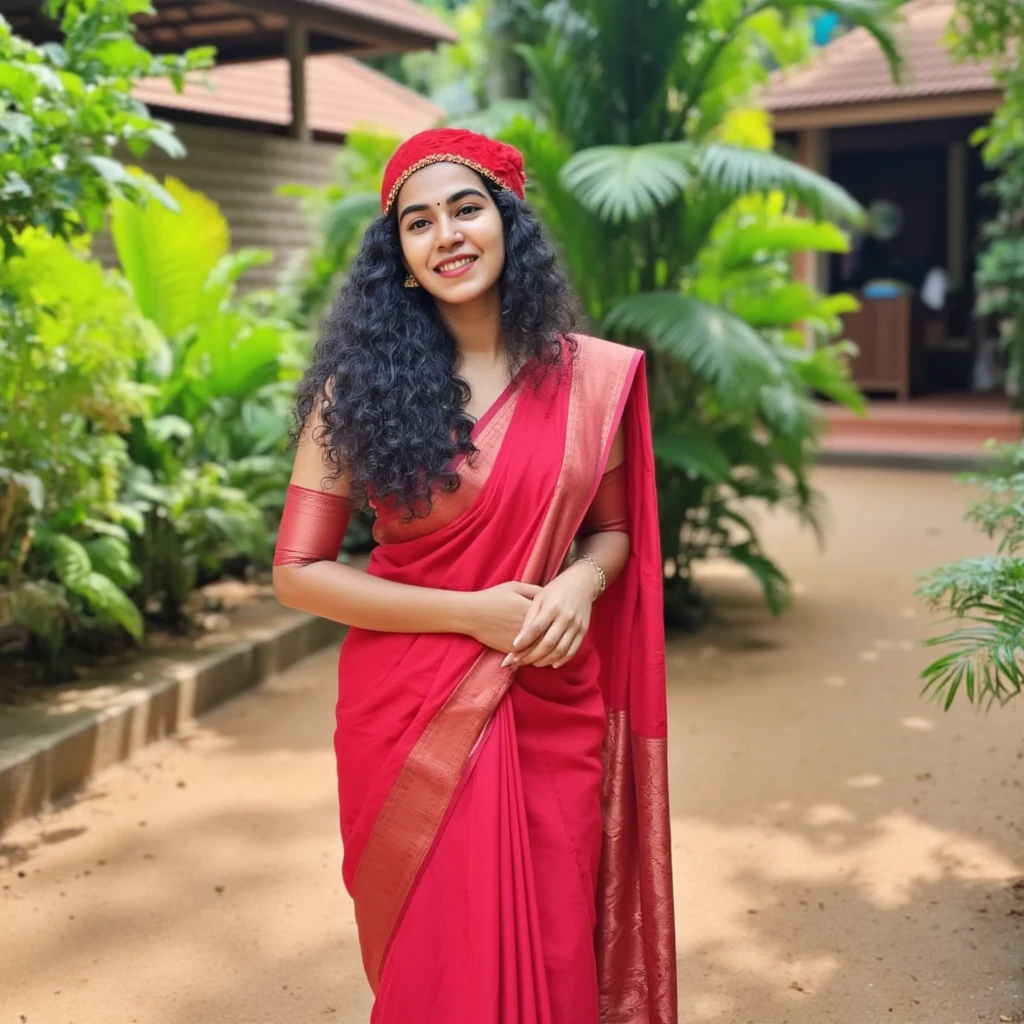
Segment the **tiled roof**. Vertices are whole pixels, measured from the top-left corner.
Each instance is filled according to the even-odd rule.
[[[763,106],[772,112],[976,92],[990,92],[996,88],[989,65],[954,60],[944,39],[953,11],[952,0],[912,0],[903,10],[903,22],[894,33],[904,60],[902,82],[895,84],[883,53],[871,35],[864,28],[856,28],[829,45],[806,67],[775,75],[762,99]]]
[[[412,0],[303,0],[307,5],[321,7],[329,11],[338,11],[382,23],[390,24],[402,29],[418,32],[440,41],[457,42],[457,34],[436,16]]]
[[[215,45],[221,62],[267,59],[281,55],[285,33],[290,23],[306,25],[310,52],[344,52],[352,55],[406,51],[434,47],[440,42],[455,42],[458,36],[444,20],[412,0],[163,0],[150,11],[136,16],[137,40],[147,48],[159,53],[180,52],[190,46]],[[42,13],[42,0],[0,0],[0,7],[16,33],[37,42],[55,38],[55,24]]]
[[[444,112],[428,99],[354,59],[335,55],[319,55],[306,59],[308,121],[312,130],[342,135],[358,127],[378,128],[403,137],[434,125]],[[291,122],[288,62],[281,59],[218,66],[206,75],[213,91],[202,81],[191,81],[181,95],[164,79],[149,79],[137,85],[134,95],[151,106],[284,126]]]

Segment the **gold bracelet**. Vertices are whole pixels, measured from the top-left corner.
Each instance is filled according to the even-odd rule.
[[[587,562],[596,569],[600,579],[600,586],[597,597],[600,597],[605,591],[607,584],[607,579],[604,571],[597,561],[588,555],[579,555],[573,560],[573,564],[580,561]]]

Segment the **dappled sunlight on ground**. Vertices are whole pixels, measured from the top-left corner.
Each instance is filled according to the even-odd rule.
[[[716,610],[708,629],[668,645],[672,795],[681,1021],[705,1024],[961,1024],[1024,1020],[1024,883],[1024,706],[979,715],[960,703],[947,713],[918,696],[930,622],[912,598],[915,571],[986,547],[959,522],[967,495],[944,476],[828,469],[818,477],[831,501],[831,530],[824,554],[783,516],[765,517],[765,545],[794,577],[795,607],[779,621],[769,617],[747,575],[719,562],[700,571]],[[370,1003],[359,960],[352,908],[341,884],[332,741],[336,651],[333,647],[220,709],[180,736],[99,777],[70,807],[18,825],[0,838],[0,980],[4,1013],[25,1024],[313,1024],[366,1024]]]

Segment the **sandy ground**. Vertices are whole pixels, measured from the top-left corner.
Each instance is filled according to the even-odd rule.
[[[930,629],[911,595],[914,572],[943,560],[984,551],[986,545],[959,521],[968,496],[945,475],[836,469],[819,473],[833,518],[825,553],[783,517],[766,523],[766,539],[798,584],[796,608],[779,622],[767,618],[749,581],[726,567],[710,567],[705,577],[720,610],[714,626],[669,649],[674,827],[681,1019],[688,1024],[875,1024],[958,1024],[1024,1020],[1024,885],[1012,885],[1024,872],[1024,704],[979,716],[963,703],[947,714],[919,698],[916,675],[927,659],[917,643]],[[364,1024],[370,1003],[361,972],[350,904],[340,884],[331,738],[335,651],[329,650],[205,717],[197,728],[103,775],[69,807],[20,824],[0,839],[0,1024]]]

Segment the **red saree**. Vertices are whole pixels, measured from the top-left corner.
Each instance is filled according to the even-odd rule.
[[[643,353],[598,339],[581,337],[560,378],[551,374],[538,386],[522,373],[473,429],[480,457],[462,465],[460,490],[440,496],[429,518],[408,523],[380,514],[369,572],[396,581],[446,589],[479,590],[512,579],[544,584],[558,574],[600,482],[620,420],[626,428],[631,554],[625,571],[595,604],[589,635],[576,657],[562,668],[501,669],[502,655],[463,635],[391,634],[351,629],[341,650],[336,740],[345,882],[354,899],[364,965],[375,996],[373,1024],[666,1024],[677,1020],[667,775],[662,575]]]

